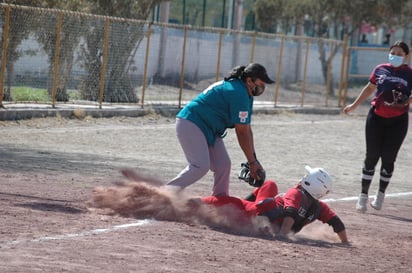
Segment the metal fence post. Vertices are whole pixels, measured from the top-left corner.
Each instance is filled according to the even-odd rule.
[[[106,17],[105,24],[104,33],[103,50],[102,55],[103,53],[102,65],[100,73],[99,93],[99,107],[101,110],[102,106],[103,96],[104,92],[105,82],[105,73],[106,69],[107,59],[108,41],[109,37],[110,19]]]
[[[188,29],[186,25],[184,28],[184,37],[182,53],[181,70],[180,81],[179,100],[178,104],[178,108],[181,108],[182,102],[182,95],[184,83],[184,77],[185,59],[186,46],[187,38],[187,33]]]
[[[152,29],[152,23],[149,23],[147,35],[146,52],[144,68],[144,73],[142,87],[141,107],[142,108],[144,108],[144,100],[146,87],[147,79],[148,62],[149,58],[150,41],[151,37]]]
[[[304,72],[302,84],[301,97],[301,107],[303,107],[304,103],[304,98],[306,85],[307,71],[308,58],[309,52],[310,40],[308,37],[306,40],[306,48],[305,57]]]
[[[4,86],[4,78],[6,65],[7,57],[8,40],[10,15],[10,6],[6,6],[6,13],[3,31],[3,47],[1,64],[0,81],[0,107],[5,107],[3,106]]]
[[[342,100],[343,104],[342,106],[346,106],[347,91],[348,87],[349,73],[351,58],[351,51],[352,51],[350,47],[347,48],[346,62],[345,75],[344,88],[344,92]]]
[[[334,44],[331,40],[330,42],[330,52],[328,64],[327,69],[326,88],[325,92],[326,91],[325,105],[327,108],[330,92],[330,88],[332,88],[332,70],[333,58],[334,54],[333,53],[334,48]]]
[[[254,32],[253,39],[252,38],[251,52],[250,63],[253,63],[254,59],[254,55],[255,49],[256,44],[257,32]]]
[[[282,65],[282,61],[283,51],[284,45],[285,35],[282,35],[281,37],[281,41],[279,57],[277,71],[276,77],[275,92],[274,105],[276,108],[277,104],[278,96],[279,95],[280,79]]]
[[[340,78],[339,84],[338,101],[338,107],[341,107],[343,98],[342,97],[342,91],[345,78],[345,65],[347,48],[348,36],[349,35],[345,34],[343,42],[342,51],[341,65]]]
[[[216,72],[216,76],[215,81],[217,81],[219,80],[220,68],[221,57],[222,43],[223,35],[223,31],[219,31],[219,41],[217,63]]]
[[[57,31],[56,36],[55,61],[54,59],[54,74],[53,78],[52,95],[52,107],[55,108],[56,99],[57,89],[59,70],[60,47],[62,26],[63,16],[62,12],[59,12],[58,15]]]

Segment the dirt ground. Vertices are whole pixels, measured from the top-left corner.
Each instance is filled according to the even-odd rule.
[[[149,217],[124,217],[88,207],[94,187],[108,187],[121,178],[120,169],[127,167],[163,181],[173,178],[185,165],[185,159],[175,136],[174,119],[155,115],[136,118],[119,117],[107,119],[71,119],[53,118],[0,122],[0,272],[412,272],[412,208],[411,159],[412,141],[408,136],[399,153],[394,176],[388,190],[383,209],[379,211],[369,208],[366,214],[355,213],[354,207],[360,188],[360,174],[364,152],[364,135],[363,131],[366,109],[359,109],[355,115],[319,115],[282,113],[274,115],[254,115],[253,124],[257,154],[269,178],[276,180],[281,192],[296,184],[305,173],[303,166],[322,167],[330,172],[334,180],[334,190],[326,198],[330,205],[345,223],[350,241],[350,245],[340,244],[331,227],[321,223],[314,223],[306,227],[292,241],[279,241],[272,237],[233,231],[199,223],[154,220]],[[230,131],[225,141],[232,160],[231,196],[246,196],[253,188],[236,178],[244,157],[237,143],[234,131]],[[213,177],[209,174],[185,190],[185,196],[205,196],[210,194]],[[376,191],[378,180],[376,176],[371,188],[371,195]]]

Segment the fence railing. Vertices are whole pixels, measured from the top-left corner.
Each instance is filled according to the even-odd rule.
[[[256,98],[255,102],[274,106],[295,105],[342,106],[346,92],[342,92],[348,79],[347,64],[347,38],[343,41],[315,38],[232,30],[219,28],[208,28],[126,19],[59,10],[0,4],[0,22],[2,26],[0,85],[0,105],[4,107],[5,102],[17,103],[30,101],[50,103],[54,107],[60,103],[90,103],[102,108],[105,104],[122,103],[135,104],[140,107],[155,104],[169,104],[180,107],[195,96],[211,83],[220,79],[236,65],[258,62],[266,67],[270,76],[276,79],[276,84],[267,87],[267,91],[261,96]]]

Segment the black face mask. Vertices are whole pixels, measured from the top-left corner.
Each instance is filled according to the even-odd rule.
[[[252,92],[253,96],[259,96],[263,93],[265,89],[257,85],[255,85],[255,86],[252,90]]]

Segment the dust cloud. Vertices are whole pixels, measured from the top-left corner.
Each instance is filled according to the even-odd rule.
[[[253,236],[274,237],[279,230],[277,226],[272,225],[266,216],[259,216],[251,218],[243,211],[232,205],[228,205],[217,207],[213,205],[203,203],[199,197],[195,197],[187,196],[184,190],[177,190],[166,187],[163,182],[136,172],[130,169],[124,169],[120,171],[125,179],[117,181],[111,186],[101,186],[94,188],[89,206],[92,208],[102,209],[107,213],[112,213],[127,217],[141,219],[154,219],[162,221],[171,221],[182,222],[194,225],[206,225],[212,228],[222,230],[226,232]],[[293,241],[306,240],[316,240],[335,241],[337,238],[335,233],[331,232],[330,227],[318,223],[314,223],[305,227],[299,234],[288,236],[288,239]]]
[[[219,207],[203,203],[200,198],[187,196],[183,190],[179,191],[170,189],[160,182],[155,179],[141,175],[129,169],[121,170],[125,180],[116,181],[112,186],[99,186],[94,188],[89,206],[92,208],[102,209],[109,213],[114,213],[126,217],[131,217],[139,219],[145,219],[149,218],[164,221],[171,221],[184,222],[190,224],[206,225],[213,228],[225,230],[226,232],[253,235],[260,235],[273,236],[274,232],[270,226],[269,222],[261,217],[251,219],[241,210],[231,205],[227,205]]]

